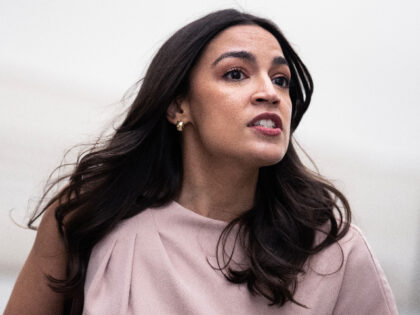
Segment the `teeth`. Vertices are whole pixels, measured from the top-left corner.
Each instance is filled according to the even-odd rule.
[[[255,121],[257,122],[253,123],[253,126],[262,126],[266,128],[273,128],[275,127],[275,123],[271,120],[267,119],[262,119],[264,120]]]

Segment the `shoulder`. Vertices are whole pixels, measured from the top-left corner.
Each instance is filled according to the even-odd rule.
[[[94,246],[93,251],[96,254],[107,249],[114,246],[116,242],[123,244],[127,244],[127,242],[134,241],[135,238],[137,238],[138,234],[147,235],[147,231],[154,227],[154,220],[151,214],[152,209],[147,208],[141,211],[140,213],[129,218],[125,219],[120,222]]]
[[[350,251],[350,252],[354,250],[361,249],[366,250],[369,254],[369,256],[373,257],[371,249],[363,233],[359,227],[354,224],[350,224],[349,230],[346,234],[339,242],[343,247]]]
[[[150,238],[155,235],[155,230],[153,218],[151,214],[152,209],[146,209],[134,216],[123,220],[119,223],[107,234],[94,245],[89,260],[85,286],[90,284],[94,279],[100,279],[105,277],[106,275],[118,278],[118,273],[120,276],[130,268],[122,268],[132,260],[133,255],[137,247],[150,243]]]
[[[89,260],[84,286],[84,313],[95,314],[125,314],[129,311],[125,310],[130,304],[130,297],[131,291],[134,285],[154,268],[162,263],[162,256],[159,250],[160,242],[160,237],[155,222],[155,208],[148,208],[143,210],[138,214],[122,221],[116,226],[103,238],[93,247]]]
[[[300,290],[297,298],[306,301],[307,305],[315,309],[324,309],[319,313],[338,314],[350,314],[391,315],[398,314],[392,293],[384,272],[360,229],[352,223],[345,235],[339,240],[309,258],[305,267],[305,271],[299,279]],[[316,245],[326,238],[324,231],[328,231],[328,225],[321,226],[321,231],[316,233]]]
[[[394,298],[385,274],[361,230],[352,223],[348,232],[337,244],[342,253],[342,267],[340,271],[342,279],[341,285],[335,309],[335,313],[340,314],[359,314],[363,313],[370,314],[397,314]]]
[[[384,290],[389,287],[385,274],[363,233],[360,228],[353,224],[351,224],[349,231],[342,239],[338,241],[338,244],[341,248],[343,252],[343,257],[344,271],[353,278],[358,277],[363,278],[377,285],[377,288],[382,290],[385,296]]]
[[[338,241],[337,244],[341,249],[343,253],[344,257],[344,262],[347,263],[348,262],[357,263],[378,264],[372,250],[367,241],[363,233],[360,228],[353,224],[351,224],[348,231],[343,238]]]

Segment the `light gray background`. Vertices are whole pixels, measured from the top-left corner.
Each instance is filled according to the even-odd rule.
[[[212,10],[233,7],[268,17],[277,22],[311,71],[315,82],[315,92],[312,104],[297,133],[297,138],[324,174],[348,196],[354,211],[354,221],[364,232],[376,256],[387,275],[402,314],[413,314],[420,311],[420,268],[418,264],[420,257],[420,193],[420,129],[419,84],[420,68],[418,60],[420,54],[419,1],[280,1],[215,1],[203,3],[191,0],[165,1],[72,1],[0,1],[0,299],[0,312],[4,308],[16,277],[31,247],[35,233],[18,227],[9,217],[10,209],[14,209],[11,215],[18,223],[23,224],[36,199],[40,196],[48,175],[61,161],[65,150],[76,144],[92,140],[126,107],[119,102],[125,91],[143,74],[155,51],[171,33],[188,22]]]

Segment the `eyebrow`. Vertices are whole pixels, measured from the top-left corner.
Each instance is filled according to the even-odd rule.
[[[246,51],[230,51],[232,52],[228,52],[224,53],[217,58],[212,64],[213,67],[219,62],[223,59],[228,58],[237,58],[247,60],[256,63],[256,59],[255,55]],[[278,56],[272,59],[272,65],[285,65],[289,66],[287,61],[284,57]]]

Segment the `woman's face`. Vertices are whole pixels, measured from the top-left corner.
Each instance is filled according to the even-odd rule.
[[[279,43],[273,35],[261,27],[252,25],[241,25],[231,27],[223,31],[209,43],[191,74],[189,92],[182,105],[187,107],[188,121],[184,133],[192,133],[187,139],[195,142],[196,147],[204,153],[219,159],[227,159],[245,163],[254,167],[271,165],[280,161],[286,153],[289,141],[292,105],[289,93],[290,71]]]

